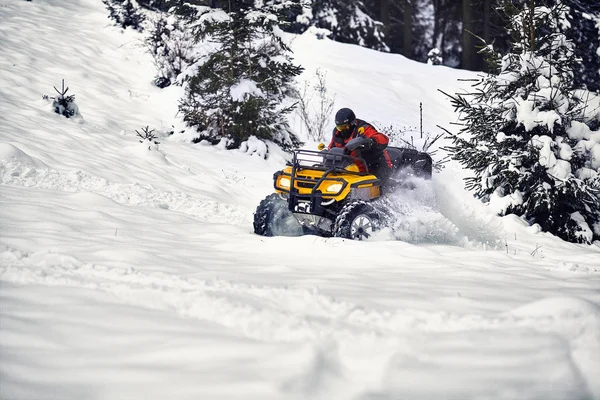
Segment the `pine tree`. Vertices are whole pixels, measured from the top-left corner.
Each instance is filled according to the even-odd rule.
[[[254,0],[231,0],[226,2],[223,9],[208,9],[198,19],[196,34],[199,42],[213,49],[193,67],[198,71],[187,79],[185,90],[186,94],[179,107],[188,126],[196,128],[199,133],[197,140],[207,140],[214,144],[224,140],[228,148],[237,148],[252,135],[262,140],[271,140],[286,149],[299,145],[299,140],[289,129],[286,116],[294,107],[292,86],[293,78],[302,72],[302,68],[292,63],[289,49],[284,40],[271,6],[255,7]]]
[[[266,0],[265,4],[274,6],[285,23],[281,28],[287,32],[299,34],[303,33],[311,26],[329,30],[331,34],[331,39],[339,42],[355,44],[381,51],[390,51],[385,39],[383,24],[370,16],[366,7],[362,0]]]
[[[345,43],[351,43],[381,51],[389,51],[389,48],[385,41],[385,36],[383,30],[383,24],[375,20],[368,15],[362,1],[358,0],[315,0],[312,5],[313,25],[319,28],[324,28],[331,31],[333,40]]]
[[[280,20],[280,28],[286,32],[298,34],[305,32],[312,22],[312,0],[266,0],[265,4],[271,8],[275,12],[276,12]]]
[[[180,4],[180,0],[137,0],[141,7],[155,11],[164,12],[168,12],[171,8]]]
[[[157,12],[172,13],[182,16],[190,17],[195,15],[198,8],[209,6],[213,3],[216,3],[216,0],[136,0],[141,7]]]
[[[140,31],[144,30],[142,24],[145,19],[144,14],[140,11],[140,7],[136,0],[103,0],[104,3],[109,11],[109,18],[113,19],[121,28],[126,29],[127,27],[131,27],[136,30]]]
[[[179,83],[177,78],[187,67],[195,62],[194,40],[190,31],[187,27],[185,20],[174,14],[162,13],[150,19],[149,32],[144,42],[148,50],[153,57],[155,65],[157,69],[157,75],[154,81],[155,85],[162,88]]]
[[[576,89],[573,70],[578,64],[573,54],[574,46],[560,31],[559,26],[566,18],[564,6],[558,5],[551,8],[533,7],[523,10],[507,5],[506,11],[510,18],[510,33],[513,38],[511,51],[503,56],[496,54],[491,46],[485,47],[495,63],[491,68],[499,70],[499,75],[487,75],[477,83],[473,94],[450,96],[464,126],[458,134],[452,135],[453,145],[446,148],[454,158],[475,174],[466,179],[466,186],[483,200],[500,209],[501,214],[515,214],[568,241],[588,243],[600,237],[600,134],[598,130],[599,110],[588,103],[590,92]]]

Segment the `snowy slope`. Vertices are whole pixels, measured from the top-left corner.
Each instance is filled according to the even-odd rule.
[[[252,234],[252,214],[257,203],[272,190],[272,173],[283,166],[283,156],[274,153],[267,161],[238,152],[181,142],[175,137],[161,137],[158,149],[139,143],[134,130],[150,124],[163,136],[173,123],[181,88],[158,89],[152,86],[153,66],[136,33],[112,27],[99,0],[11,0],[0,4],[0,356],[0,399],[401,399],[600,399],[600,247],[568,244],[510,217],[499,218],[462,189],[463,171],[450,164],[421,196],[405,232],[384,232],[369,243],[313,237],[265,238]],[[418,102],[423,100],[425,127],[429,132],[456,119],[447,101],[436,89],[455,91],[466,72],[420,64],[401,57],[307,37],[294,37],[292,46],[308,77],[317,67],[326,71],[337,106],[351,106],[365,119],[383,123],[418,126]],[[42,94],[51,94],[64,77],[83,115],[70,120],[53,113]]]

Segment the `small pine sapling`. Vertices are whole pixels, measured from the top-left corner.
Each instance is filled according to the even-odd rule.
[[[142,128],[141,129],[142,133],[137,130],[135,130],[135,131],[137,135],[140,139],[139,140],[140,143],[147,143],[148,145],[148,150],[151,150],[152,144],[157,145],[161,144],[156,139],[158,138],[157,137],[154,133],[155,129],[151,129],[147,126]]]
[[[62,89],[58,90],[55,86],[54,89],[59,95],[55,97],[50,97],[46,95],[43,96],[44,99],[52,99],[53,101],[52,106],[55,112],[68,118],[73,117],[79,115],[79,111],[78,107],[75,103],[75,94],[67,95],[69,88],[65,87],[64,78],[62,81]]]

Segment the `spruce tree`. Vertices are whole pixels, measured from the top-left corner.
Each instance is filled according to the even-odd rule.
[[[178,77],[187,67],[195,62],[195,53],[193,37],[186,24],[186,20],[176,14],[171,14],[161,13],[151,18],[149,25],[148,34],[144,41],[148,50],[154,59],[155,65],[157,69],[157,75],[154,81],[155,85],[162,88],[175,84],[179,84]]]
[[[264,3],[271,7],[271,9],[277,13],[282,24],[279,26],[286,32],[298,34],[305,32],[312,22],[312,0],[266,0]]]
[[[384,28],[382,23],[371,18],[367,13],[365,6],[361,0],[314,0],[312,5],[313,23],[316,27],[330,30],[333,33],[331,39],[345,43],[351,43],[381,51],[389,51],[389,47],[385,42]]]
[[[311,26],[329,30],[331,34],[331,39],[339,42],[355,44],[381,51],[391,51],[385,41],[384,28],[382,23],[374,19],[369,15],[368,10],[362,0],[266,0],[265,3],[276,7],[286,24],[281,27],[286,32],[300,34],[306,31]]]
[[[292,87],[293,79],[302,72],[302,68],[292,63],[289,49],[278,26],[278,21],[271,6],[257,4],[252,0],[231,0],[222,3],[223,8],[207,9],[198,17],[195,34],[200,45],[212,49],[192,67],[198,72],[189,77],[185,85],[185,95],[179,107],[188,126],[197,128],[198,134],[197,141],[206,140],[214,144],[224,140],[227,148],[237,148],[251,136],[272,141],[286,149],[299,145],[299,140],[289,129],[286,116],[295,106]]]
[[[466,179],[466,186],[484,201],[499,209],[501,214],[515,214],[568,241],[586,243],[600,239],[600,153],[599,109],[589,102],[591,93],[577,88],[573,73],[578,61],[574,56],[574,46],[560,31],[559,26],[566,19],[564,6],[519,8],[508,5],[505,9],[510,18],[511,51],[503,56],[494,52],[491,45],[485,48],[498,74],[484,76],[475,86],[472,94],[450,96],[464,126],[458,134],[451,134],[454,144],[447,148],[454,159],[472,171],[475,175]]]
[[[109,17],[115,21],[117,25],[124,29],[131,27],[136,30],[140,31],[144,30],[142,24],[145,19],[145,15],[141,12],[140,7],[136,0],[103,0],[103,2],[109,11]]]

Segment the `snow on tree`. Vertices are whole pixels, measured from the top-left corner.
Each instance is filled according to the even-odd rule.
[[[189,68],[193,72],[185,80],[185,97],[181,100],[179,108],[187,125],[197,129],[198,135],[195,141],[206,140],[214,144],[221,143],[228,148],[238,148],[252,136],[264,141],[271,140],[286,149],[299,145],[299,140],[289,129],[286,116],[295,106],[293,99],[293,79],[302,72],[302,68],[293,64],[290,57],[291,52],[279,27],[273,6],[249,0],[232,0],[224,4],[225,8],[206,8],[200,11],[194,27],[199,46],[208,49],[205,55]]]
[[[510,32],[513,38],[512,51],[502,56],[495,53],[491,45],[484,48],[497,62],[498,75],[487,75],[474,85],[474,93],[449,96],[464,125],[458,134],[451,134],[454,144],[447,149],[454,158],[475,174],[466,179],[466,186],[501,214],[514,214],[524,217],[532,224],[537,223],[543,229],[571,242],[589,243],[600,238],[600,111],[598,98],[588,91],[576,88],[573,71],[579,61],[573,56],[574,46],[560,31],[559,25],[565,22],[565,8],[559,4],[551,8],[538,7],[522,10],[507,8],[510,19]]]
[[[368,13],[364,3],[360,0],[266,0],[265,3],[278,8],[279,13],[285,23],[282,27],[283,31],[299,34],[314,28],[322,29],[328,31],[331,39],[339,42],[355,44],[382,51],[390,51],[385,41],[382,23],[373,19]]]
[[[79,115],[79,109],[75,101],[75,94],[67,95],[69,87],[65,87],[65,83],[63,78],[61,90],[55,87],[54,88],[58,95],[53,97],[45,95],[42,97],[47,100],[52,99],[52,108],[55,113],[65,116],[67,118],[73,117]]]
[[[141,6],[147,9],[160,12],[168,12],[171,8],[176,6],[182,3],[178,0],[137,0],[140,5]]]
[[[427,57],[427,64],[432,65],[441,65],[443,62],[443,58],[442,58],[440,50],[436,48],[433,48],[428,52]]]
[[[273,9],[279,16],[281,29],[287,32],[298,34],[304,33],[312,23],[313,16],[312,11],[312,0],[266,0],[265,4]]]
[[[104,3],[109,11],[109,17],[115,21],[117,25],[124,29],[131,27],[136,30],[142,31],[143,29],[142,23],[145,19],[145,15],[141,12],[140,7],[136,0],[103,0]]]
[[[327,29],[332,32],[331,38],[336,41],[355,44],[381,51],[389,51],[389,48],[385,42],[382,23],[371,18],[366,11],[363,2],[359,0],[315,0],[312,6],[313,23],[316,27]]]
[[[157,69],[157,75],[154,82],[157,86],[163,88],[177,82],[178,76],[190,65],[194,63],[196,58],[195,54],[193,37],[184,20],[174,14],[169,14],[161,13],[156,16],[152,17],[149,29],[149,34],[144,41],[153,58]]]
[[[216,0],[136,0],[140,6],[146,9],[158,12],[167,12],[182,11],[185,13],[192,11],[194,7],[201,6],[206,6],[216,2]]]

